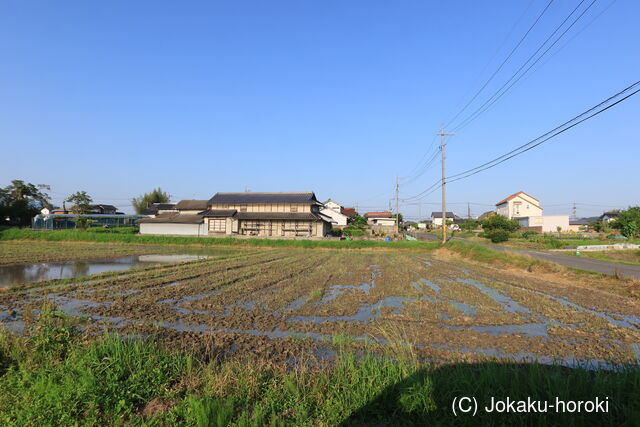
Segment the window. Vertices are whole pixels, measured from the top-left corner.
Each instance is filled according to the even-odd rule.
[[[290,212],[298,212],[298,207],[293,205],[290,208]]]
[[[224,233],[226,230],[226,220],[224,219],[211,219],[209,222],[209,231],[212,232]]]
[[[240,204],[239,209],[241,212],[246,212],[247,210],[247,205],[241,205]]]

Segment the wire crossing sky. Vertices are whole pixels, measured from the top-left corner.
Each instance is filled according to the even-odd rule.
[[[626,0],[547,0],[468,2],[381,1],[271,2],[92,2],[70,1],[51,3],[10,0],[0,3],[0,134],[1,148],[0,187],[15,179],[51,185],[56,204],[76,190],[86,190],[96,202],[109,203],[131,213],[131,198],[159,186],[175,199],[210,198],[216,191],[315,191],[320,200],[331,198],[364,211],[388,209],[399,176],[401,211],[408,217],[425,217],[439,208],[439,191],[415,200],[440,179],[439,139],[435,136],[444,122],[456,135],[447,139],[447,172],[469,171],[539,136],[640,78],[640,57],[638,53],[640,3]],[[503,198],[522,189],[540,199],[546,214],[570,214],[575,201],[578,216],[596,215],[608,209],[640,204],[638,178],[640,97],[634,96],[528,152],[448,186],[449,207],[460,216],[482,214]]]

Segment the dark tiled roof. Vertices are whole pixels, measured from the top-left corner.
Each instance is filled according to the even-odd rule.
[[[587,218],[573,219],[569,221],[570,226],[571,225],[587,225],[599,219],[599,217],[589,217]]]
[[[117,210],[117,208],[116,207],[112,205],[102,204],[93,204],[95,205],[90,205],[90,208],[93,210],[97,209],[106,210]]]
[[[182,200],[175,205],[175,209],[180,210],[199,210],[201,211],[207,209],[207,200]]]
[[[292,212],[237,212],[235,217],[241,220],[306,220],[319,221],[324,219],[310,212],[290,213]]]
[[[147,208],[142,210],[141,213],[143,215],[153,215],[157,214],[159,210],[174,210],[175,208],[175,204],[169,203],[153,203]]]
[[[138,223],[166,223],[189,224],[198,224],[203,222],[204,220],[203,216],[199,215],[182,214],[174,213],[166,213],[162,214],[155,218],[144,218],[138,221]]]
[[[200,213],[205,217],[216,217],[221,218],[232,217],[238,212],[234,209],[210,209]]]
[[[319,204],[313,192],[241,192],[239,193],[216,193],[208,202],[209,205],[216,204],[241,204],[264,203],[283,203],[306,204]]]
[[[442,211],[438,211],[440,212],[432,212],[431,217],[434,218],[442,218]],[[459,217],[452,212],[448,211],[446,213],[446,217],[455,219]]]

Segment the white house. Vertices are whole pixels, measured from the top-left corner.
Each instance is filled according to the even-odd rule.
[[[387,211],[385,212],[369,212],[364,215],[367,219],[367,223],[370,225],[390,226],[396,227],[396,218],[392,217],[392,213]]]
[[[543,209],[540,205],[540,201],[532,196],[522,191],[520,191],[496,203],[496,213],[509,218],[509,219],[543,215]]]
[[[438,211],[440,212],[432,212],[431,215],[431,223],[433,227],[441,227],[442,225],[442,211]],[[455,222],[456,220],[460,220],[461,218],[453,213],[454,212],[447,211],[446,213],[446,217],[447,221]]]
[[[333,225],[339,227],[346,226],[348,222],[349,216],[342,213],[343,207],[338,203],[330,199],[325,202],[320,210],[320,214],[324,215],[330,218]]]

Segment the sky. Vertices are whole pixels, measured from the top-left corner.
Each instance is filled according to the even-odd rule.
[[[131,199],[159,186],[174,199],[208,199],[219,191],[314,191],[320,200],[332,199],[363,212],[389,208],[398,176],[400,213],[413,220],[440,209],[440,190],[419,199],[413,198],[440,180],[441,166],[439,156],[424,170],[424,160],[439,155],[437,131],[455,129],[457,114],[489,80],[458,121],[464,119],[500,88],[580,2],[554,0],[518,47],[518,43],[550,0],[494,1],[241,1],[227,2],[111,1],[107,2],[3,0],[0,5],[0,187],[15,179],[50,185],[54,205],[78,190],[88,191],[95,202],[112,204],[131,214]],[[446,140],[446,175],[470,169],[540,135],[640,79],[639,28],[640,2],[628,0],[594,0],[593,5],[541,60],[492,107]],[[461,216],[482,214],[508,195],[523,190],[539,199],[546,214],[571,214],[574,202],[578,217],[597,215],[606,210],[640,204],[639,158],[640,94],[530,151],[496,167],[447,186],[448,209]],[[574,18],[593,1],[583,1]]]

